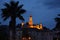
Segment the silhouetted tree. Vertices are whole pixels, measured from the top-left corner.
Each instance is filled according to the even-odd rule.
[[[55,19],[56,23],[56,27],[54,27],[58,30],[60,30],[60,17],[56,17]],[[60,16],[60,14],[57,15]]]
[[[1,21],[0,24],[1,26]]]
[[[7,26],[4,26],[0,25],[0,40],[8,40],[7,35],[8,37],[7,30]]]
[[[8,28],[11,28],[13,33],[13,40],[15,40],[16,30],[15,32],[16,28],[16,17],[20,18],[19,19],[24,21],[24,19],[22,15],[20,15],[25,13],[23,12],[27,12],[23,9],[22,10],[23,5],[18,5],[19,2],[17,1],[18,2],[11,1],[10,4],[6,3],[3,5],[7,6],[3,9],[2,10],[2,18],[4,18],[4,21],[10,17],[11,19],[10,23],[10,27]]]
[[[6,32],[2,31],[3,29],[0,31],[0,40],[7,40],[7,36]]]

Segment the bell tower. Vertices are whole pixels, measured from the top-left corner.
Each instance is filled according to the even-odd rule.
[[[31,16],[30,14],[29,23],[30,28],[33,28],[33,23],[32,14]]]

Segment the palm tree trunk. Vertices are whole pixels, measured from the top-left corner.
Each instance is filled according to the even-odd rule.
[[[16,17],[14,16],[11,17],[12,25],[12,40],[16,40]]]
[[[9,40],[12,40],[12,21],[10,21],[9,24]]]

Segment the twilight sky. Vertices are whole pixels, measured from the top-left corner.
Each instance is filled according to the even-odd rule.
[[[58,16],[56,15],[60,13],[60,0],[32,0],[34,1],[30,0],[16,0],[14,1],[19,1],[20,3],[18,4],[24,4],[23,8],[27,11],[25,12],[27,13],[23,14],[24,19],[25,17],[25,22],[29,21],[29,16],[32,15],[34,24],[40,24],[41,23],[48,28],[50,28],[50,29],[55,27],[56,22],[55,22],[54,18]],[[10,18],[5,21],[4,22],[2,17],[1,19],[1,12],[2,14],[1,10],[0,11],[0,22],[5,25],[5,24],[8,25],[10,20]],[[1,9],[4,8],[4,5],[2,5],[6,2],[8,2],[9,4],[10,0],[0,0],[0,9]],[[17,24],[21,23],[21,21],[17,18],[16,20]]]

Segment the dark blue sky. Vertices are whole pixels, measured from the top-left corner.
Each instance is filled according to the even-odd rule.
[[[29,18],[30,15],[32,15],[34,24],[40,24],[41,23],[48,28],[54,28],[56,23],[54,19],[54,18],[58,16],[56,15],[60,13],[60,0],[16,0],[14,1],[19,1],[20,3],[18,4],[24,4],[24,7],[22,7],[28,11],[22,16],[25,18],[25,22],[27,22]],[[8,20],[4,21],[3,22],[3,18],[1,18],[1,12],[2,14],[1,10],[0,11],[0,23],[1,21],[3,25],[4,24],[5,26],[5,24],[8,25],[9,23],[10,17]],[[4,2],[9,2],[11,0],[0,0],[0,9],[5,8],[4,7],[4,4],[3,6]],[[16,20],[17,24],[21,23],[21,21],[17,18]]]

